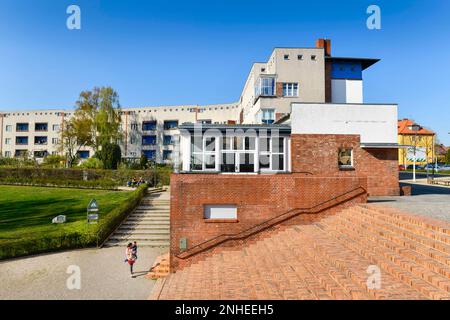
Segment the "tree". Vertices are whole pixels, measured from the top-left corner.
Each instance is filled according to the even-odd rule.
[[[84,122],[77,121],[77,119],[73,118],[72,119],[63,121],[61,136],[60,148],[65,151],[67,164],[69,168],[73,166],[76,162],[78,158],[78,151],[82,148],[88,145],[90,139],[90,135],[88,131],[88,123]]]
[[[445,158],[445,162],[446,164],[450,164],[450,148],[449,148],[446,153]]]
[[[96,152],[100,151],[100,145],[111,143],[116,143],[122,136],[120,129],[120,105],[118,95],[116,91],[110,87],[94,87],[91,91],[82,91],[76,103],[76,109],[73,116],[70,120],[64,121],[61,134],[62,138],[60,146],[65,152],[68,166],[72,167],[75,163],[78,157],[78,151],[83,147],[91,147]]]
[[[146,155],[144,154],[142,154],[140,158],[140,165],[141,169],[147,169],[148,167],[148,159]]]
[[[103,164],[103,168],[106,169],[117,169],[119,162],[120,164],[121,156],[121,151],[120,146],[114,143],[112,143],[106,142],[108,143],[104,143],[101,147],[101,150],[97,151],[95,157],[99,159]]]
[[[80,93],[80,97],[76,103],[77,107],[73,119],[75,127],[87,130],[89,137],[87,145],[93,148],[95,152],[99,151],[100,146],[106,143],[114,143],[122,137],[120,130],[120,105],[118,95],[116,91],[110,87],[94,87],[93,91],[84,91]]]

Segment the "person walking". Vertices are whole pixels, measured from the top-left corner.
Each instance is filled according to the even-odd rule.
[[[135,260],[137,260],[138,256],[137,258],[137,254],[138,248],[137,243],[135,240],[132,247],[132,252]]]
[[[130,274],[132,278],[133,276],[133,266],[135,262],[135,256],[133,253],[133,245],[134,244],[130,243],[127,245],[126,252],[126,259],[130,267]]]

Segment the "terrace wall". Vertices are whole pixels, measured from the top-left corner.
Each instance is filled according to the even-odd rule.
[[[192,259],[181,259],[177,257],[181,252],[179,244],[181,238],[186,238],[188,250],[206,241],[222,235],[234,235],[256,226],[270,219],[275,218],[291,210],[298,209],[308,209],[335,198],[362,188],[363,193],[342,203],[333,203],[327,210],[345,205],[349,205],[366,201],[366,194],[364,190],[366,186],[366,178],[352,177],[339,177],[307,176],[303,174],[244,175],[199,174],[172,174],[171,179],[171,231],[170,260],[172,272],[181,268]],[[204,220],[204,206],[212,204],[233,204],[237,206],[237,220]],[[286,224],[297,224],[307,216],[317,216],[305,213],[281,223]],[[191,258],[199,259],[204,254],[200,254]],[[245,243],[246,239],[240,241]]]

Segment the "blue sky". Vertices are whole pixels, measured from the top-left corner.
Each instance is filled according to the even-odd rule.
[[[122,1],[104,0],[0,0],[0,110],[73,107],[80,91],[97,86],[112,85],[119,93],[122,106],[201,104],[233,102],[238,100],[252,62],[266,60],[275,46],[312,47],[318,37],[332,38],[332,55],[382,58],[381,62],[364,72],[365,102],[399,102],[399,118],[409,117],[436,131],[440,140],[450,146],[450,79],[450,1],[427,0],[407,1],[372,1],[358,0],[336,1],[267,1],[227,0],[222,1],[134,0]],[[366,28],[366,8],[371,4],[380,5],[382,15],[382,30],[370,30]],[[82,30],[67,30],[66,25],[66,9],[72,3],[81,7]]]

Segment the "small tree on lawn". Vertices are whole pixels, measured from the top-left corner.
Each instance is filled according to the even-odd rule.
[[[90,136],[88,131],[88,123],[86,122],[77,121],[77,119],[73,118],[70,120],[65,120],[63,125],[63,129],[61,133],[61,137],[60,148],[65,151],[67,165],[69,168],[74,166],[78,158],[78,152],[90,142]]]
[[[117,169],[119,162],[120,164],[121,156],[121,150],[119,145],[112,143],[107,142],[109,143],[106,143],[102,144],[101,149],[96,153],[95,157],[102,161],[104,170],[105,169]]]
[[[144,170],[148,168],[148,159],[146,155],[144,154],[142,154],[140,158],[140,165],[141,169],[145,169]]]

